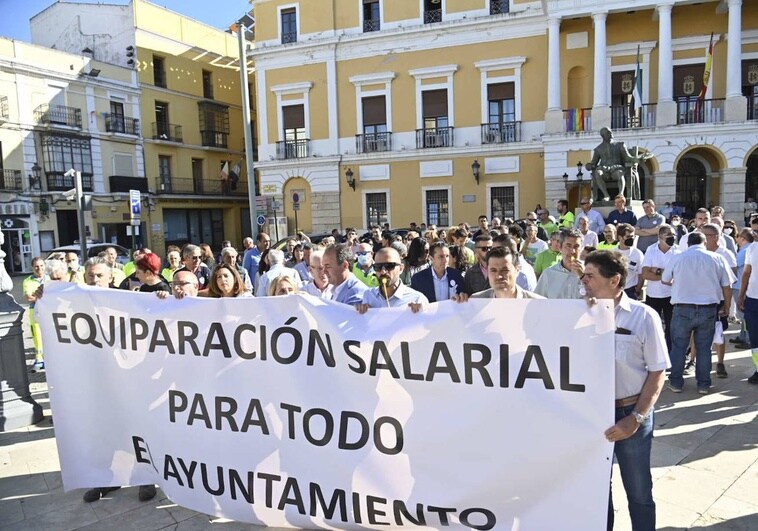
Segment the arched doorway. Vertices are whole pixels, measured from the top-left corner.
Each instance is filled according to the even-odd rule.
[[[685,208],[685,217],[692,218],[696,210],[701,207],[707,206],[707,171],[703,162],[697,158],[686,156],[681,159],[677,165],[676,186],[676,193],[675,202],[677,206],[681,206]]]
[[[310,184],[304,178],[296,177],[288,180],[284,185],[283,198],[283,206],[284,214],[287,218],[289,235],[294,235],[298,230],[307,233],[312,232],[312,196]],[[294,201],[295,194],[297,194],[298,201],[298,205],[296,208]]]
[[[758,149],[755,149],[750,155],[747,160],[745,182],[745,199],[750,198],[754,200],[758,199]]]

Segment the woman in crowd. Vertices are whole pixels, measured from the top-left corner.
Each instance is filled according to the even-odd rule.
[[[208,296],[214,298],[250,297],[251,293],[247,291],[241,278],[235,267],[229,264],[224,263],[216,267],[212,273],[209,285]]]
[[[291,250],[290,255],[290,259],[284,263],[286,267],[295,268],[296,265],[302,262],[304,257],[303,244],[299,243],[296,243]]]
[[[404,284],[410,285],[412,276],[416,273],[429,267],[429,244],[424,238],[416,238],[409,243],[408,248],[407,257],[405,261],[405,267],[401,275],[401,279]]]
[[[436,230],[428,230],[424,233],[424,237],[428,244],[427,246],[434,243],[438,240],[438,236]]]
[[[268,296],[281,296],[299,293],[299,289],[294,279],[287,275],[281,275],[274,280],[269,287]]]
[[[453,245],[449,247],[450,255],[448,266],[457,270],[465,275],[465,273],[469,265],[466,250],[469,250],[465,247]]]
[[[153,253],[145,253],[139,258],[135,264],[135,276],[141,284],[137,291],[144,292],[152,292],[161,291],[170,292],[171,288],[164,278],[159,273],[161,265],[161,260],[159,256]]]
[[[182,267],[181,255],[179,250],[172,250],[168,253],[167,257],[169,266],[162,270],[161,275],[167,282],[171,282],[173,280],[173,276],[176,270]]]
[[[212,270],[216,265],[216,260],[210,246],[206,243],[202,243],[199,245],[201,252],[201,261],[208,267]]]

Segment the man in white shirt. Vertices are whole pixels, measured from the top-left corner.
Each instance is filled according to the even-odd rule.
[[[275,249],[270,249],[267,256],[270,267],[268,271],[261,275],[255,284],[256,288],[255,297],[266,297],[268,294],[268,288],[275,279],[283,275],[291,277],[295,285],[299,288],[301,284],[301,280],[299,275],[295,270],[284,266],[285,259],[283,251]]]
[[[719,255],[723,260],[725,264],[732,272],[735,276],[736,281],[737,266],[736,255],[726,248],[720,245],[721,231],[720,226],[714,223],[710,223],[702,226],[700,231],[706,236],[706,249]],[[716,351],[717,359],[716,373],[718,378],[726,378],[728,375],[724,364],[725,350],[726,346],[722,335],[720,343],[714,343],[714,350]],[[728,327],[728,318],[725,316],[720,319],[723,333]],[[726,308],[727,316],[730,308]]]
[[[622,223],[617,226],[618,252],[622,254],[627,260],[627,276],[624,290],[627,295],[634,300],[638,300],[641,294],[644,282],[644,278],[639,275],[644,257],[643,253],[634,246],[635,240],[635,228],[630,224]]]
[[[661,277],[674,255],[680,252],[675,244],[676,238],[673,228],[667,224],[659,226],[658,233],[658,243],[647,248],[643,259],[641,276],[647,281],[647,289],[645,302],[659,314],[663,321],[667,348],[671,350],[671,324],[673,308],[671,304],[671,286],[661,283]]]
[[[752,358],[755,366],[755,372],[747,381],[751,384],[758,384],[758,244],[754,243],[748,248],[745,258],[745,262],[737,304],[739,309],[744,312],[744,318],[747,324],[748,334],[750,338]]]
[[[589,229],[589,221],[587,217],[582,217],[577,219],[577,226],[582,238],[581,243],[581,248],[588,247],[592,247],[597,248],[599,243],[598,234],[590,230]]]
[[[591,208],[593,202],[592,198],[584,197],[580,201],[581,212],[576,216],[575,227],[579,229],[579,220],[587,217],[589,230],[595,233],[596,235],[602,233],[603,229],[606,225],[605,220],[601,213]]]
[[[356,309],[363,314],[370,308],[410,307],[412,312],[416,313],[430,304],[428,300],[422,293],[404,285],[400,279],[400,274],[404,267],[398,252],[394,248],[389,247],[380,249],[375,256],[374,269],[379,280],[379,286],[365,290],[361,303],[356,305]]]
[[[541,296],[552,299],[578,299],[582,297],[582,292],[580,279],[584,272],[584,265],[579,259],[581,237],[578,231],[566,229],[561,232],[561,261],[545,270],[540,277],[534,291]]]
[[[693,232],[699,232],[701,227],[706,224],[710,223],[711,216],[709,211],[705,208],[701,208],[696,211],[694,222],[694,228]],[[688,245],[688,234],[690,233],[685,233],[680,239],[678,243],[679,249],[683,251],[687,249]]]
[[[705,248],[705,236],[700,232],[694,232],[688,235],[688,249],[672,258],[668,268],[663,271],[661,281],[672,285],[672,293],[671,302],[674,306],[672,320],[672,345],[671,358],[672,366],[669,378],[669,388],[676,393],[682,392],[684,383],[683,374],[687,348],[693,333],[696,352],[696,377],[698,392],[707,395],[711,386],[710,374],[712,366],[710,351],[715,331],[715,323],[718,316],[727,315],[732,296],[732,285],[735,278],[721,257]],[[723,298],[724,306],[719,310],[719,304]]]
[[[333,286],[330,284],[322,263],[324,252],[323,250],[310,251],[309,268],[309,273],[312,280],[303,286],[302,291],[317,297],[331,300],[333,295]]]

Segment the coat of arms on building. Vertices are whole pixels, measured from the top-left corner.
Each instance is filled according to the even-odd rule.
[[[747,76],[747,80],[750,85],[754,85],[758,84],[758,64],[751,64],[748,69]]]
[[[684,77],[683,84],[683,91],[685,95],[689,96],[695,93],[695,76],[689,75]]]
[[[621,86],[621,90],[626,94],[631,93],[633,88],[634,82],[632,73],[627,73],[622,76]]]

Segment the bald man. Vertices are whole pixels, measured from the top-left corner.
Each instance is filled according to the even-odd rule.
[[[360,313],[365,313],[368,308],[381,308],[409,306],[414,313],[418,312],[422,307],[428,306],[429,302],[425,295],[403,284],[399,278],[404,266],[399,254],[394,248],[389,247],[377,250],[374,261],[374,270],[379,282],[379,286],[364,291],[362,303],[355,306]]]

